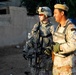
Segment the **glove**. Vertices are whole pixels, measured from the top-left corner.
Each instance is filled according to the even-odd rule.
[[[45,54],[49,56],[50,54],[51,56],[51,52],[50,49],[46,48],[44,51]]]
[[[60,51],[60,44],[59,43],[55,43],[53,46],[53,50],[56,54],[57,53]]]

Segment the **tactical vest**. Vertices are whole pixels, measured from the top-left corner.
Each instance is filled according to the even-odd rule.
[[[61,44],[67,42],[66,32],[67,28],[71,23],[72,25],[72,22],[68,20],[67,19],[66,26],[65,24],[64,29],[62,33],[58,32],[58,30],[60,26],[59,24],[58,27],[56,29],[55,33],[53,35],[54,42],[57,42]]]
[[[59,33],[58,30],[60,26],[60,24],[57,28],[56,31],[53,36],[54,42],[59,42],[57,43],[63,44],[67,42],[67,36],[66,38],[67,32],[66,31],[69,25],[73,23],[69,20],[67,20],[66,24],[62,33]],[[74,54],[74,50],[73,52],[65,53],[60,55],[59,53],[59,56],[63,57],[67,56],[71,54]],[[57,53],[57,55],[58,55],[58,54]]]
[[[46,27],[42,26],[39,22],[37,29],[36,29],[39,33],[39,42],[42,47],[45,47],[50,46],[50,45],[52,41],[52,35],[50,31],[51,24],[50,26],[51,23],[45,26]]]

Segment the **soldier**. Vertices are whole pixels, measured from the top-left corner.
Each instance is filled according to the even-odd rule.
[[[50,21],[50,18],[52,15],[51,9],[48,7],[39,7],[37,11],[39,15],[39,20],[41,21],[34,25],[34,26],[31,32],[31,37],[28,44],[28,42],[26,42],[27,44],[26,48],[27,46],[26,51],[23,51],[27,53],[29,54],[27,55],[31,55],[34,51],[32,50],[36,49],[35,50],[40,52],[38,55],[38,57],[42,58],[36,61],[40,61],[39,67],[40,66],[41,67],[40,72],[41,73],[43,74],[36,74],[39,75],[50,75],[49,72],[51,72],[51,69],[50,69],[52,65],[51,56],[51,48],[52,40],[52,36],[54,29],[54,28]],[[24,56],[25,58],[27,54],[24,53],[23,57]],[[35,58],[32,58],[32,61],[34,65],[34,61],[33,59]],[[32,71],[33,72],[32,75],[34,75],[33,69]],[[36,67],[37,65],[38,64],[35,65]]]
[[[55,32],[53,36],[54,45],[53,46],[54,59],[53,66],[53,75],[76,75],[76,28],[74,24],[67,18],[68,9],[69,9],[66,5],[62,4],[57,4],[55,5],[54,6],[54,15],[56,22],[60,23],[59,24],[58,27],[57,27]]]

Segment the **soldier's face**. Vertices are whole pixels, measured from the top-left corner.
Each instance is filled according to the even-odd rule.
[[[56,21],[56,22],[60,23],[60,22],[62,18],[62,11],[61,13],[58,9],[54,9],[54,17]]]
[[[42,21],[45,19],[45,15],[43,14],[39,14],[39,18],[41,22]]]

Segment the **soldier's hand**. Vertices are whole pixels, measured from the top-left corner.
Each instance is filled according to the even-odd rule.
[[[56,44],[55,42],[53,46],[53,50],[56,54],[57,53],[60,51],[60,44],[56,42]]]
[[[51,56],[51,50],[47,48],[44,50],[44,53],[49,56],[50,54]]]
[[[27,52],[24,52],[23,50],[23,56],[27,61]]]

